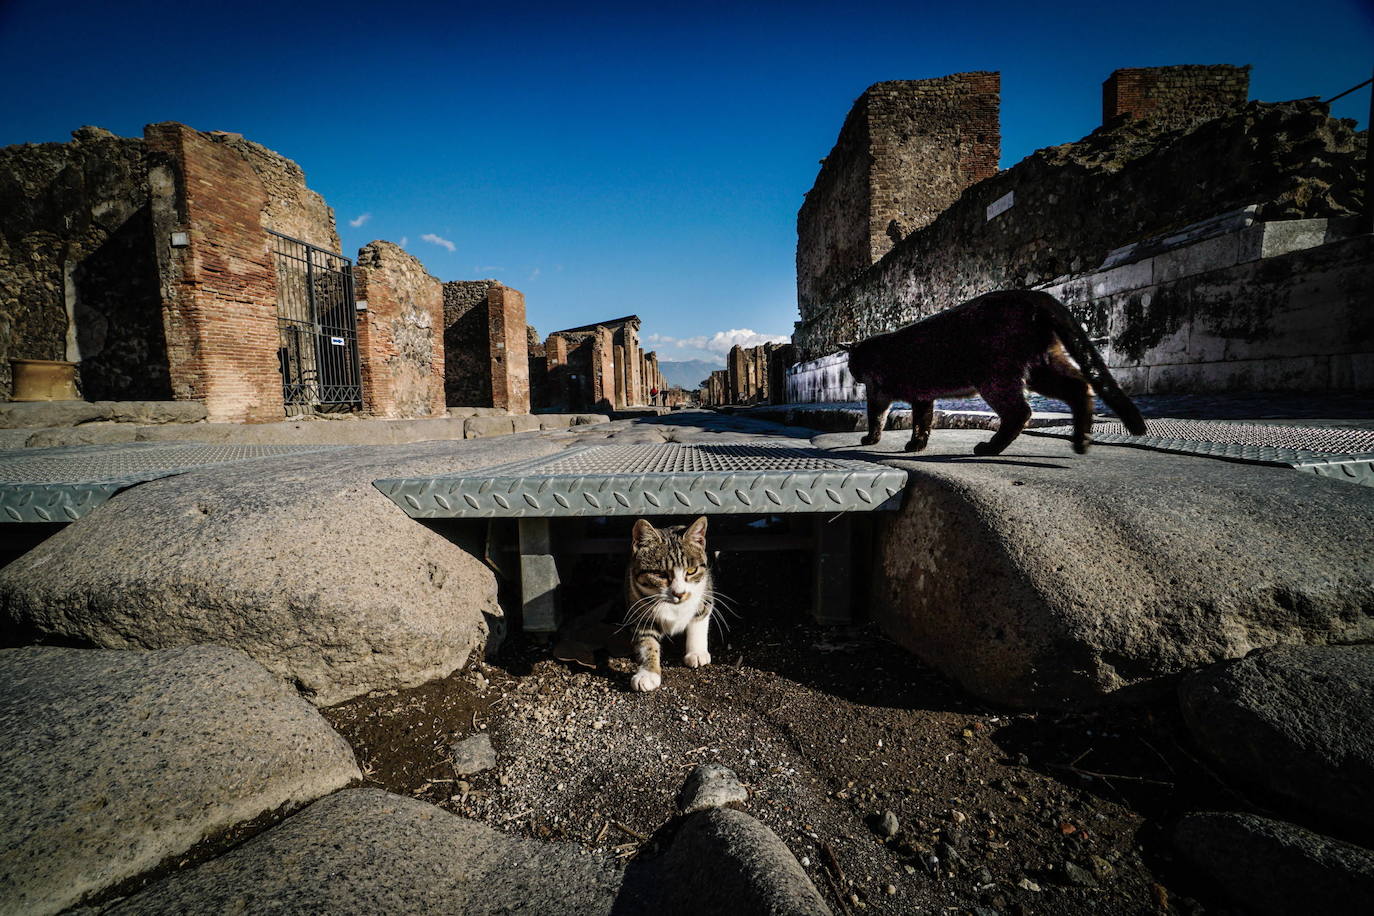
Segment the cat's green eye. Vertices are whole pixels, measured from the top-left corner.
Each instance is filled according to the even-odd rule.
[[[685,574],[689,576],[695,575],[699,571],[699,567],[693,566],[685,569]]]

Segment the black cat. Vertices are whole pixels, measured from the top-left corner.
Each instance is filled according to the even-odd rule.
[[[1144,435],[1147,427],[1137,408],[1121,390],[1082,327],[1064,305],[1048,293],[1025,290],[990,292],[893,332],[848,345],[850,373],[867,387],[868,432],[862,444],[878,443],[892,401],[905,399],[913,408],[913,434],[905,449],[916,452],[927,446],[935,398],[980,394],[1000,417],[1000,427],[990,440],[974,446],[976,455],[997,455],[1021,433],[1032,412],[1023,392],[1025,388],[1067,403],[1072,411],[1074,428],[1072,442],[1075,452],[1085,453],[1091,441],[1094,389],[1115,412],[1132,435]]]

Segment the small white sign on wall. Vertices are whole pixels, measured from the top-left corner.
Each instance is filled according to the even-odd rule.
[[[986,207],[986,222],[990,220],[1013,207],[1014,203],[1014,190],[1009,192]]]

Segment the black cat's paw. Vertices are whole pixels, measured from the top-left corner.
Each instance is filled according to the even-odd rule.
[[[905,445],[904,450],[910,452],[918,452],[923,450],[927,447],[928,441],[926,438],[914,438]]]
[[[1082,454],[1086,454],[1092,441],[1093,440],[1089,437],[1079,441],[1074,441],[1072,446],[1075,453],[1082,455]]]
[[[977,456],[995,456],[1001,452],[1001,448],[995,446],[991,440],[986,442],[982,442],[975,444],[973,452]]]
[[[860,445],[873,445],[878,443],[880,439],[880,436],[875,434],[869,434],[860,439]]]

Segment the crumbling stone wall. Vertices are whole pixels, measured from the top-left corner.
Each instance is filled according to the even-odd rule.
[[[522,414],[530,411],[530,390],[526,316],[523,294],[494,280],[452,281],[444,284],[444,335],[447,403],[451,406],[490,406]]]
[[[725,396],[728,403],[740,404],[769,403],[786,391],[785,381],[780,385],[774,383],[780,372],[785,379],[785,369],[794,361],[795,349],[792,345],[767,343],[751,348],[736,346],[732,347],[727,357]]]
[[[253,170],[261,182],[266,194],[266,202],[260,219],[263,227],[333,252],[341,251],[334,214],[321,195],[307,187],[304,172],[297,163],[264,146],[235,133],[216,131],[207,133],[210,138],[235,150]]]
[[[144,143],[141,138],[120,138],[100,128],[85,127],[73,132],[73,143],[24,144],[0,149],[0,399],[12,391],[10,358],[80,360],[80,388],[87,400],[164,400],[171,396],[151,221]]]
[[[535,327],[526,325],[526,343],[528,367],[529,393],[531,409],[549,408],[548,367],[545,344],[539,337]]]
[[[1364,141],[1349,122],[1330,118],[1326,106],[1311,99],[1280,103],[1251,102],[1225,116],[1180,130],[1163,119],[1133,119],[1100,129],[1076,143],[1039,150],[1020,163],[971,188],[929,226],[907,238],[828,302],[804,309],[793,339],[807,360],[836,351],[838,343],[892,330],[989,290],[1032,286],[1096,267],[1114,249],[1254,204],[1256,220],[1344,217],[1364,211]],[[998,200],[1012,203],[1000,212],[988,208]]]
[[[1249,66],[1215,65],[1182,65],[1150,68],[1128,68],[1115,70],[1103,84],[1103,125],[1109,124],[1119,118],[1154,118],[1181,127],[1218,117],[1244,105],[1249,95]]]
[[[445,390],[446,404],[452,406],[492,406],[491,376],[489,370],[489,345],[487,303],[488,290],[495,281],[451,281],[443,283],[443,337],[445,357]]]
[[[355,298],[367,302],[367,309],[358,315],[358,343],[365,405],[373,416],[396,418],[420,418],[446,415],[443,339],[443,295],[441,283],[426,271],[420,261],[395,244],[376,240],[359,250],[355,272]]]
[[[901,239],[932,221],[969,186],[996,173],[1000,154],[1000,74],[992,72],[974,72],[926,80],[880,82],[868,88],[854,104],[799,213],[797,259],[798,299],[804,319],[814,305],[823,305],[854,276],[876,262]]]

